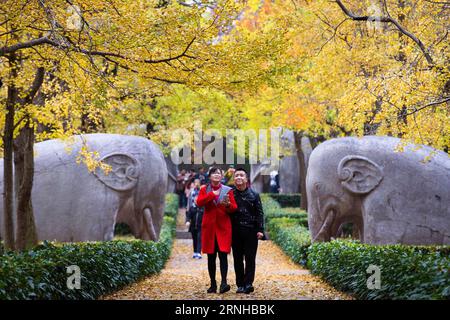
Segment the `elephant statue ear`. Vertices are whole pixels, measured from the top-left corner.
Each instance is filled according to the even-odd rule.
[[[338,175],[344,188],[350,192],[356,194],[366,194],[370,192],[380,183],[383,178],[382,168],[377,164],[366,157],[354,155],[350,155],[343,158],[338,165]]]
[[[138,161],[133,156],[122,153],[113,153],[115,154],[110,154],[102,158],[101,161],[111,167],[111,171],[107,173],[98,167],[94,173],[94,174],[101,182],[110,188],[117,191],[127,191],[133,189],[137,184],[140,171],[140,167]]]

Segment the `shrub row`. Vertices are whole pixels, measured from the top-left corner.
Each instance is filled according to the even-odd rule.
[[[176,223],[174,218],[165,216],[159,242],[135,240],[129,241],[89,242],[64,244],[46,242],[32,250],[20,253],[9,252],[0,257],[0,299],[94,299],[118,289],[143,277],[160,271],[169,257],[175,232]],[[74,265],[80,267],[81,279],[81,289],[68,289],[67,283],[70,276],[67,272],[67,267]]]
[[[287,208],[283,208],[277,201],[272,198],[271,194],[261,194],[261,199],[262,201],[266,224],[269,225],[270,220],[274,218],[284,218],[297,219],[298,223],[306,227],[308,226],[308,220],[306,211],[293,207]]]
[[[349,293],[360,299],[450,299],[450,246],[418,246],[396,245],[371,245],[349,240],[337,240],[329,242],[311,244],[309,230],[295,218],[269,218],[268,227],[271,239],[288,255],[296,262],[308,267],[312,273],[320,276],[336,288]],[[367,282],[373,272],[368,271],[370,264],[379,267],[381,284],[380,289],[369,289]]]
[[[283,217],[285,218],[274,218],[269,220],[267,227],[269,231],[270,239],[276,243],[293,261],[306,267],[307,259],[307,253],[311,243],[308,229],[303,225],[299,224],[298,219],[289,218]]]
[[[450,299],[450,260],[447,247],[440,251],[437,246],[432,249],[402,245],[374,245],[362,244],[357,241],[337,240],[327,243],[316,243],[311,246],[308,252],[308,267],[313,273],[319,275],[339,290],[350,292],[361,299]],[[369,289],[367,277],[374,272],[367,269],[372,265],[380,268],[380,289]]]
[[[300,206],[300,202],[301,196],[299,193],[291,194],[286,194],[268,193],[269,196],[276,201],[277,201],[282,208],[289,207],[298,207]]]
[[[178,212],[179,201],[178,197],[179,197],[177,194],[173,193],[168,193],[167,195],[166,193],[165,204],[165,215],[173,218],[176,219]]]

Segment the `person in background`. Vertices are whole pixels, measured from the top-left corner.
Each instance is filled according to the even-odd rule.
[[[189,229],[187,230],[191,233],[193,241],[193,252],[194,250],[193,259],[201,259],[201,227],[204,209],[196,205],[196,201],[201,187],[199,179],[195,179],[192,186],[188,199],[188,204],[186,214],[186,225]]]
[[[207,183],[206,175],[204,171],[205,170],[204,167],[200,167],[199,172],[195,175],[195,179],[199,179],[201,185],[203,185]]]
[[[274,170],[270,172],[270,193],[279,193],[280,188],[279,181],[279,175],[278,171]]]
[[[210,180],[209,173],[212,167],[213,166],[209,167],[207,173],[206,171],[205,178],[206,176],[205,184],[209,184],[210,182]]]
[[[186,184],[186,186],[184,192],[187,200],[186,205],[186,215],[189,208],[189,199],[191,192],[193,189],[195,185],[193,180],[191,179],[189,179]]]
[[[254,291],[253,283],[255,278],[256,256],[258,244],[258,240],[264,239],[264,215],[260,195],[248,187],[248,175],[244,168],[237,168],[234,174],[235,187],[233,191],[234,197],[238,208],[232,217],[232,242],[234,265],[236,276],[237,293],[244,293],[248,294]]]
[[[185,187],[184,192],[185,202],[185,206],[187,209],[187,202],[191,187],[193,186],[193,182],[195,174],[195,173],[192,169],[184,175],[184,183]]]
[[[224,293],[230,290],[230,286],[227,283],[227,279],[228,265],[227,256],[231,251],[231,240],[232,234],[230,214],[234,212],[237,208],[232,189],[220,183],[223,177],[221,169],[213,166],[209,171],[210,183],[200,188],[199,194],[196,203],[198,207],[204,207],[203,219],[201,228],[202,240],[202,252],[207,254],[208,258],[208,269],[211,285],[207,290],[208,294],[217,292],[216,273],[216,262],[217,254],[219,257],[221,278],[220,293]]]
[[[225,171],[223,169],[219,169],[221,173],[222,179],[221,177],[220,183],[221,181],[221,184],[225,185],[226,183]]]

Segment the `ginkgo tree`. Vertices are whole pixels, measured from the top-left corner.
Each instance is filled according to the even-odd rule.
[[[101,1],[71,0],[31,0],[13,1],[7,0],[0,3],[0,99],[4,108],[2,118],[4,169],[4,238],[6,247],[20,250],[35,244],[37,240],[33,219],[31,197],[34,167],[33,143],[43,139],[67,137],[72,134],[116,128],[130,119],[143,120],[136,114],[142,111],[141,105],[151,106],[154,98],[166,94],[176,83],[190,88],[207,87],[218,90],[234,91],[245,86],[254,86],[265,78],[259,68],[272,52],[279,49],[275,42],[277,35],[271,36],[275,41],[229,37],[230,31],[246,6],[246,1],[164,1],[144,0],[128,2],[116,0]],[[17,206],[12,205],[14,193],[17,199]],[[16,233],[13,218],[16,214],[17,218]],[[144,112],[141,117],[149,117]]]
[[[165,144],[163,133],[181,127],[189,128],[195,120],[223,129],[233,127],[239,128],[284,127],[294,130],[297,141],[305,135],[317,142],[336,136],[374,134],[395,136],[447,150],[450,144],[449,105],[449,45],[448,36],[449,6],[446,2],[402,0],[342,1],[316,0],[183,1],[147,0],[132,1],[106,0],[18,0],[0,1],[0,99],[4,108],[1,114],[4,166],[4,238],[6,247],[22,249],[36,243],[31,200],[33,173],[33,145],[35,141],[95,131],[127,132],[131,126],[145,124],[153,139]],[[12,226],[14,183],[17,200],[17,233]],[[307,199],[302,196],[303,208]],[[300,157],[302,151],[297,142]]]
[[[446,151],[450,145],[449,96],[450,85],[448,32],[449,4],[427,1],[301,1],[279,1],[251,0],[227,37],[237,39],[247,46],[251,43],[261,44],[269,40],[273,45],[270,52],[259,64],[260,74],[256,73],[251,86],[234,91],[229,88],[235,114],[240,115],[237,122],[225,122],[229,126],[258,129],[262,127],[282,127],[294,130],[301,174],[302,207],[306,209],[307,203],[304,179],[306,170],[300,142],[302,136],[310,137],[314,145],[332,137],[375,134],[402,137],[403,141],[429,145]],[[169,102],[163,99],[166,113],[156,112],[155,117],[163,115],[166,127],[173,128],[181,125],[178,113],[170,113],[183,105],[184,121],[200,118],[194,106],[199,103],[179,99],[180,95]],[[224,107],[224,119],[228,119],[229,107]],[[246,65],[241,64],[242,74],[246,72]]]
[[[448,35],[450,6],[447,2],[394,0],[378,1],[325,1],[296,1],[260,1],[244,24],[254,33],[263,33],[267,25],[279,23],[282,18],[290,23],[283,36],[287,45],[282,57],[283,64],[274,66],[272,80],[262,84],[256,95],[244,91],[240,96],[244,112],[248,117],[247,126],[256,127],[261,124],[284,127],[294,130],[300,159],[304,158],[299,143],[301,136],[309,136],[315,144],[331,137],[374,134],[401,137],[402,141],[429,145],[447,151],[450,145],[450,60]],[[303,182],[302,199],[306,200],[305,186]],[[307,202],[302,200],[302,208],[306,208]],[[304,181],[306,166],[301,175]]]

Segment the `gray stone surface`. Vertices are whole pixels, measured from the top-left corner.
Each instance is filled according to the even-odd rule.
[[[282,137],[282,145],[281,152],[283,156],[280,161],[280,168],[279,173],[281,193],[287,194],[300,192],[300,179],[301,177],[299,173],[299,161],[297,156],[293,131],[289,130],[284,130]],[[307,166],[312,149],[309,139],[306,137],[302,137],[301,143],[306,165]]]
[[[270,165],[258,163],[259,164],[251,164],[250,167],[250,180],[251,188],[257,192],[259,193],[268,192],[268,188],[267,186],[268,182],[268,178],[267,174],[261,174],[264,173],[270,166]]]
[[[290,194],[291,193],[299,193],[300,180],[299,169],[299,163],[296,152],[294,134],[292,130],[283,129],[280,145],[280,159],[278,171],[279,171],[280,193]],[[268,192],[269,188],[270,179],[268,176],[272,170],[269,164],[259,163],[250,166],[250,181],[254,190],[260,193],[263,192]],[[312,151],[312,147],[308,138],[303,137],[301,142],[306,164],[308,163],[309,157]]]
[[[112,171],[107,176],[100,168],[91,174],[84,163],[78,164],[76,160],[83,142],[80,136],[76,136],[73,145],[57,140],[50,140],[35,144],[35,172],[32,199],[38,236],[39,240],[54,240],[67,242],[78,241],[100,241],[112,239],[115,223],[122,222],[128,224],[137,238],[149,240],[158,240],[164,212],[165,195],[167,188],[167,169],[163,155],[158,146],[149,140],[141,137],[110,134],[89,134],[83,136],[90,151],[97,151],[102,160],[112,166]],[[0,232],[3,232],[3,199],[0,198]],[[3,193],[3,174],[1,174],[0,189]],[[0,172],[3,172],[3,158],[0,163]],[[73,151],[69,152],[65,149],[69,145]]]
[[[377,244],[450,244],[450,158],[446,153],[424,146],[418,150],[414,150],[414,145],[410,145],[402,152],[395,152],[399,138],[367,136],[362,138],[340,138],[327,141],[318,146],[311,154],[307,177],[307,184],[309,223],[312,238],[316,241],[327,241],[339,234],[340,228],[344,223],[351,222],[358,226],[361,240],[366,243]],[[434,154],[429,162],[422,161],[430,154]]]
[[[280,180],[280,193],[299,193],[299,182],[300,178],[299,173],[299,163],[297,155],[295,146],[294,133],[290,130],[285,130],[281,137],[281,150],[282,158],[280,159],[279,182]]]
[[[176,191],[176,178],[178,174],[178,165],[174,164],[170,156],[166,156],[165,159],[166,164],[168,172],[167,192],[170,193],[175,193]]]

